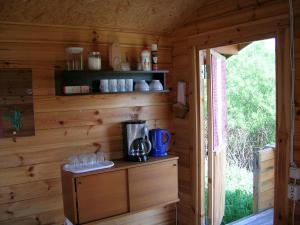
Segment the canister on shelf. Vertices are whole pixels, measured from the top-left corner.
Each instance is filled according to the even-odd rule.
[[[90,52],[89,54],[88,61],[88,66],[89,70],[101,70],[101,59],[100,52],[96,52],[98,51],[94,52]]]
[[[142,65],[142,70],[145,71],[151,71],[151,54],[148,48],[146,46],[141,53]]]
[[[152,70],[157,71],[158,69],[158,51],[157,53],[158,47],[157,49],[157,44],[152,44],[151,49],[151,56],[152,66]]]
[[[72,70],[83,70],[83,48],[79,47],[68,47],[67,49],[66,47],[67,61],[67,70],[71,71]]]

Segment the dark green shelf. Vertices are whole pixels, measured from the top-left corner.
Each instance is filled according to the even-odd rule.
[[[91,95],[108,94],[118,94],[141,93],[147,94],[152,93],[165,93],[169,92],[169,91],[166,85],[166,76],[169,71],[165,70],[153,71],[114,71],[110,70],[90,71],[59,71],[57,70],[55,74],[56,91],[56,95],[61,96]],[[99,89],[100,81],[102,79],[133,79],[134,83],[139,80],[144,80],[149,83],[152,80],[159,80],[163,84],[164,90],[160,91],[136,92],[137,91],[129,92],[117,92],[101,93]],[[92,93],[86,94],[63,94],[63,86],[83,86],[87,85],[91,87]]]
[[[100,71],[92,70],[78,70],[74,71],[60,71],[66,74],[103,74],[101,75],[108,74],[121,74],[123,75],[128,74],[156,74],[167,73],[170,71],[166,70],[148,71],[139,71],[135,70],[129,71],[122,71],[104,70],[98,70]]]
[[[162,93],[168,93],[171,91],[169,90],[164,90],[160,91],[140,91],[124,92],[109,92],[105,93],[101,92],[89,93],[83,94],[85,93],[79,94],[63,94],[59,96],[78,96],[95,95],[103,95],[120,94],[145,94]]]

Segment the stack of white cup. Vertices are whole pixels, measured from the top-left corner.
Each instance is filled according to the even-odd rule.
[[[101,79],[100,82],[100,92],[104,93],[119,92],[132,92],[133,90],[133,79]]]

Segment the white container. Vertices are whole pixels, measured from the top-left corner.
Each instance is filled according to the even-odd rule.
[[[117,82],[117,88],[118,92],[125,92],[126,91],[125,84],[125,79],[118,79]]]
[[[151,71],[151,54],[148,48],[144,48],[142,52],[141,51],[142,66],[142,70],[145,71]]]
[[[76,70],[83,70],[83,48],[79,47],[68,47],[70,48],[66,48],[67,60],[67,70],[71,71]]]
[[[81,87],[79,86],[64,86],[63,89],[64,94],[77,94],[81,93]]]
[[[138,71],[142,71],[142,63],[137,63],[137,69]]]
[[[90,52],[88,59],[88,66],[89,70],[101,70],[101,59],[100,52]]]
[[[133,79],[125,79],[125,91],[128,92],[132,92],[133,90]]]
[[[163,86],[160,81],[161,80],[152,80],[149,86],[151,92],[152,91],[161,91],[163,90]]]
[[[109,92],[117,92],[118,91],[117,86],[117,79],[110,79],[108,82],[109,88]]]
[[[106,93],[109,92],[109,87],[108,80],[107,79],[104,79],[100,80],[100,92]]]
[[[138,80],[140,81],[136,81],[135,87],[135,91],[149,91],[149,86],[145,80]]]
[[[130,64],[127,62],[123,63],[121,63],[121,71],[130,71]]]
[[[120,44],[117,42],[115,42],[110,46],[109,53],[110,64],[114,71],[120,71],[121,67],[121,55]]]

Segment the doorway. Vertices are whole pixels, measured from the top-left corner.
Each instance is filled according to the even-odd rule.
[[[276,96],[275,39],[264,40],[220,47],[200,51],[199,56],[200,64],[207,65],[200,68],[204,84],[204,108],[205,120],[203,125],[205,129],[206,181],[206,224],[218,225],[223,224],[262,224],[273,225],[273,218],[275,169],[276,109]]]

